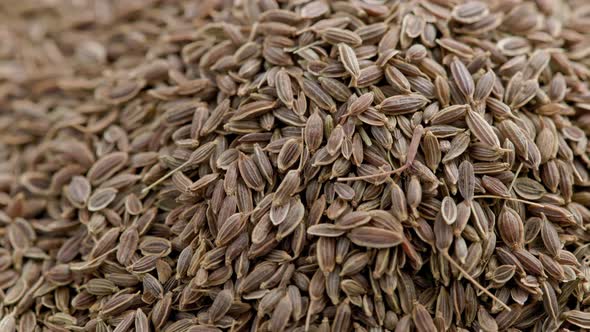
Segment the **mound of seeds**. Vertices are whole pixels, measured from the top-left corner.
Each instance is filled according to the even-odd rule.
[[[560,331],[590,329],[590,189],[590,88],[590,5],[584,0],[489,1],[429,0],[349,0],[47,1],[0,2],[0,312],[0,331],[195,332],[236,331]]]

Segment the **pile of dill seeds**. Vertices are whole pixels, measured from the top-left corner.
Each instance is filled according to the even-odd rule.
[[[85,332],[368,331],[586,331],[590,329],[590,144],[590,4],[585,0],[504,0],[482,1],[438,0],[190,0],[52,1],[24,0],[0,4],[0,332],[76,331]]]

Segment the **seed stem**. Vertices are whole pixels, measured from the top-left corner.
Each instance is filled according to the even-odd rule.
[[[479,196],[474,196],[474,198],[488,198],[501,199],[510,201],[514,201],[523,203],[531,205],[538,207],[543,207],[543,205],[541,204],[529,201],[511,197],[506,197],[491,195],[477,195]]]
[[[144,194],[146,193],[159,184],[164,181],[175,173],[183,168],[189,164],[192,160],[190,159],[185,162],[176,168],[157,180],[146,188],[142,189],[141,193]]]
[[[410,166],[410,165],[411,164],[407,163],[401,167],[391,171],[379,173],[372,174],[363,176],[351,177],[340,177],[336,180],[342,182],[350,180],[360,180],[369,179],[381,176],[388,175],[392,175],[397,173],[402,172]]]
[[[508,189],[508,193],[509,192],[512,190],[516,180],[518,177],[520,172],[521,172],[523,165],[523,163],[521,162],[514,176]]]
[[[381,176],[387,175],[391,175],[402,172],[411,166],[415,159],[423,133],[424,135],[424,129],[422,125],[417,125],[414,129],[411,142],[408,148],[407,158],[406,163],[402,166],[396,169],[391,171],[373,174],[368,175],[364,176],[352,177],[338,178],[337,181],[360,180],[368,179]]]
[[[294,53],[294,54],[298,54],[300,52],[315,46],[323,44],[323,41],[318,41],[311,43],[298,48],[285,49],[285,51],[289,52],[290,51]]]
[[[446,251],[441,252],[445,258],[456,268],[460,271],[462,275],[476,287],[497,302],[508,311],[512,309],[501,300],[494,295],[487,289],[480,284],[459,265]]]

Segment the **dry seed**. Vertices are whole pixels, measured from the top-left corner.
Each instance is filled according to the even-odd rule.
[[[348,45],[352,47],[358,46],[363,43],[361,37],[354,32],[348,30],[337,28],[328,28],[321,31],[320,36],[323,40],[329,43],[334,45],[341,44]]]
[[[377,2],[244,0],[232,6],[205,0],[188,6],[175,2],[124,6],[114,15],[107,5],[94,16],[59,3],[50,11],[16,7],[4,15],[11,23],[1,34],[6,42],[0,74],[6,83],[0,101],[10,111],[0,118],[0,203],[7,248],[0,252],[0,277],[6,310],[0,322],[7,330],[32,331],[40,321],[50,330],[130,330],[160,330],[219,331],[223,329],[366,330],[384,327],[389,330],[458,330],[468,327],[482,330],[588,328],[584,308],[588,292],[582,284],[587,240],[580,228],[588,220],[586,184],[588,109],[584,9],[574,1],[560,1],[560,16],[547,0],[491,8],[486,2]],[[163,29],[154,16],[192,29]],[[19,33],[33,21],[35,30],[46,32],[60,26],[63,33]],[[475,288],[498,295],[478,296]],[[55,13],[68,12],[66,20]]]
[[[395,96],[387,98],[377,106],[379,110],[388,114],[393,115],[401,115],[413,112],[425,106],[428,101],[424,96],[417,94],[411,94],[407,95],[403,95]]]
[[[334,101],[331,96],[326,93],[317,83],[307,78],[303,78],[301,83],[301,87],[306,96],[310,98],[319,107],[325,110],[332,112],[336,112],[336,105]]]
[[[350,240],[357,245],[364,247],[371,248],[384,248],[393,247],[401,243],[402,235],[393,231],[383,230],[375,227],[365,226],[360,226],[362,227],[353,228],[347,235]]]
[[[123,167],[126,163],[128,159],[128,154],[123,152],[115,152],[104,156],[95,162],[88,172],[87,177],[91,184],[99,184],[104,181],[108,179]]]
[[[360,66],[358,60],[354,51],[351,46],[341,42],[338,46],[338,51],[340,55],[340,60],[344,66],[347,72],[352,76],[355,81],[360,77]]]

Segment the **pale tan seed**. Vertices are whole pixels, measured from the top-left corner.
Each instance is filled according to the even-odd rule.
[[[486,190],[486,191],[492,194],[493,195],[507,197],[511,196],[510,195],[510,194],[507,187],[497,178],[485,175],[482,178],[481,183],[482,181],[482,185]]]
[[[478,321],[480,325],[480,328],[485,331],[498,331],[498,326],[495,319],[494,318],[489,312],[482,307],[480,307],[477,312]]]
[[[138,248],[143,255],[154,255],[162,257],[168,255],[171,251],[172,246],[170,241],[159,237],[149,236],[144,236],[141,240],[140,244],[139,244]]]
[[[484,2],[475,1],[462,4],[454,7],[451,14],[453,19],[459,22],[467,24],[476,22],[480,20],[488,14],[489,12],[488,6]]]
[[[153,308],[151,314],[151,320],[155,328],[158,329],[162,328],[166,321],[171,311],[172,299],[172,293],[168,292],[163,298],[156,303]]]
[[[583,312],[578,310],[570,310],[563,313],[564,317],[566,321],[577,326],[581,328],[587,329],[590,324],[590,316],[587,312]]]
[[[128,196],[127,194],[125,201],[126,212],[133,216],[138,215],[142,212],[143,208],[143,206],[141,200],[134,194],[129,194]]]
[[[302,7],[301,12],[300,14],[302,18],[316,18],[321,16],[325,14],[329,11],[329,6],[325,3],[321,1],[311,1]],[[315,24],[317,25],[319,22]]]
[[[338,125],[332,131],[329,137],[327,142],[326,149],[327,153],[333,156],[338,154],[339,151],[343,143],[345,134],[343,129],[342,126]]]
[[[446,196],[443,200],[441,206],[441,215],[445,222],[450,225],[454,224],[457,218],[457,207],[455,202],[453,198],[449,196]]]
[[[496,76],[492,70],[488,70],[483,76],[479,78],[475,87],[474,96],[474,100],[479,101],[486,100],[491,93],[496,80]]]

